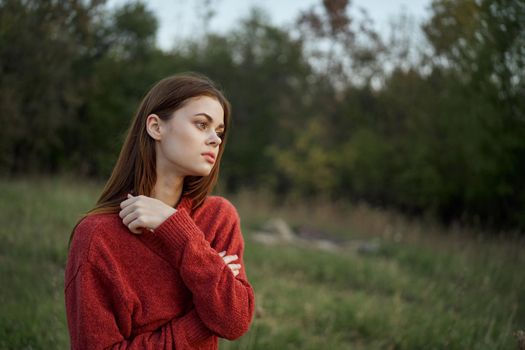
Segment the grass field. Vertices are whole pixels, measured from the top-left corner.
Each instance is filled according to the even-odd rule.
[[[315,206],[287,205],[272,209],[268,199],[250,193],[230,198],[240,211],[246,243],[245,265],[256,294],[258,312],[249,332],[236,342],[221,341],[222,349],[517,349],[514,331],[525,328],[525,243],[516,239],[491,239],[458,229],[444,231],[435,226],[412,222],[361,206],[349,207],[320,203]],[[69,233],[78,216],[92,206],[100,189],[100,184],[61,179],[0,180],[0,349],[65,349],[69,347],[63,300],[63,277]],[[333,253],[289,245],[265,246],[251,239],[251,230],[258,228],[267,218],[278,215],[294,225],[306,223],[326,230],[339,238],[352,239],[373,239],[380,244],[379,252],[363,255],[347,249]]]

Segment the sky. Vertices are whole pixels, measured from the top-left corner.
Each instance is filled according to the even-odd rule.
[[[253,6],[259,7],[267,11],[273,24],[283,26],[291,23],[301,11],[320,4],[322,0],[210,0],[216,13],[209,25],[211,31],[223,33],[234,28],[240,20],[248,15]],[[146,2],[149,9],[153,11],[159,21],[159,28],[157,36],[157,41],[160,47],[167,50],[171,48],[176,41],[192,37],[203,32],[202,21],[198,18],[202,18],[202,0],[150,0]],[[427,17],[431,0],[352,0],[352,8],[363,7],[375,23],[375,28],[383,35],[387,36],[389,19],[403,10],[417,21],[421,21]],[[113,7],[128,2],[127,0],[108,0],[108,6]]]

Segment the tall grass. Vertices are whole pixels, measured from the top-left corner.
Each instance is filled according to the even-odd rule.
[[[517,238],[491,238],[487,234],[458,228],[445,229],[436,224],[408,220],[395,213],[376,210],[363,205],[323,202],[310,203],[288,202],[278,206],[275,200],[262,192],[253,193],[244,192],[230,198],[240,211],[246,243],[245,262],[248,274],[256,292],[257,315],[249,332],[236,342],[221,341],[221,349],[509,349],[517,347],[512,332],[525,328],[525,258],[523,252],[525,244]],[[79,216],[93,205],[101,188],[100,184],[63,178],[51,179],[33,179],[1,180],[0,183],[0,349],[65,349],[69,347],[63,300],[63,278],[69,233]],[[251,231],[260,227],[269,217],[285,218],[292,226],[309,225],[336,237],[347,239],[374,239],[380,243],[379,252],[362,256],[355,251],[343,250],[333,253],[290,245],[266,246],[251,239]]]

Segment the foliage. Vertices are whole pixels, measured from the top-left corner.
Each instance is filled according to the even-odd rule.
[[[4,0],[0,2],[0,154],[0,173],[5,174],[71,172],[101,178],[109,176],[127,128],[141,97],[154,82],[173,73],[192,70],[206,74],[221,84],[233,105],[232,133],[221,169],[221,184],[231,192],[246,187],[261,187],[279,195],[309,198],[316,196],[351,201],[363,200],[378,206],[393,207],[415,214],[432,214],[449,223],[458,222],[501,229],[525,229],[525,188],[521,183],[525,175],[525,19],[524,0],[433,0],[429,17],[422,26],[427,43],[411,42],[409,18],[401,16],[393,31],[394,40],[385,43],[366,14],[355,12],[347,0],[324,0],[299,15],[293,29],[275,27],[264,12],[256,9],[228,34],[209,33],[176,45],[171,51],[161,51],[155,44],[157,19],[143,2],[130,2],[110,11],[102,2]],[[204,12],[213,15],[213,4],[207,1]]]
[[[82,104],[82,97],[90,83],[84,79],[90,63],[89,57],[93,49],[95,20],[100,5],[96,1],[88,3],[73,1],[29,1],[5,0],[0,3],[0,122],[3,126],[0,135],[0,169],[8,173],[32,170],[42,170],[55,171],[61,168],[60,162],[68,151],[66,143],[60,136],[60,129],[76,122],[78,109]]]

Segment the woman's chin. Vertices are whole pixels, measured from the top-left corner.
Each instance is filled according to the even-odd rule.
[[[212,168],[207,168],[209,169],[199,169],[195,171],[191,174],[191,176],[195,176],[204,177],[209,176],[211,173]]]

